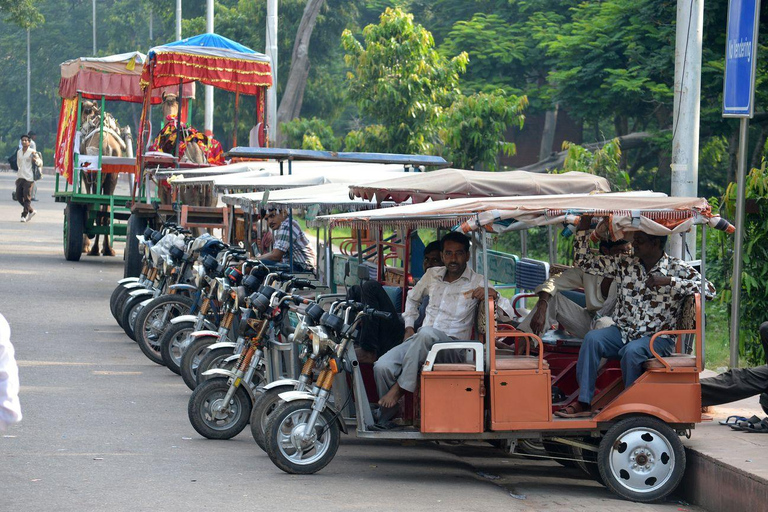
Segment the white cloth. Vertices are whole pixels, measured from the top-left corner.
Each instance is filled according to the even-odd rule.
[[[615,281],[611,283],[608,296],[604,298],[601,288],[601,284],[604,279],[604,276],[589,274],[578,268],[573,267],[565,270],[558,275],[554,276],[549,279],[534,290],[537,294],[544,291],[553,296],[558,292],[583,289],[585,295],[586,309],[590,312],[599,312],[600,316],[610,315],[615,305],[616,297],[616,286]]]
[[[471,296],[474,289],[484,286],[484,278],[468,266],[459,278],[450,283],[443,281],[447,271],[447,267],[434,267],[427,270],[421,280],[408,293],[403,317],[406,327],[413,327],[419,315],[419,307],[424,297],[429,295],[429,301],[422,326],[431,327],[445,333],[449,336],[456,339],[470,339],[473,327],[476,309],[479,301]],[[508,298],[500,297],[498,303],[501,309],[507,311],[511,310]]]
[[[27,181],[34,181],[34,175],[32,167],[33,161],[33,157],[36,153],[30,148],[25,152],[20,149],[17,152],[17,166],[18,164],[17,178],[21,178]]]
[[[19,380],[18,369],[14,355],[14,348],[10,341],[10,326],[4,317],[0,313],[0,430],[5,430],[9,424],[16,423],[22,419],[22,415],[18,396],[19,390]]]

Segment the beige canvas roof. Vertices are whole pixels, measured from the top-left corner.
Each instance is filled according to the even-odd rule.
[[[462,170],[458,169],[443,169],[435,171],[422,173],[407,173],[397,178],[350,186],[351,193],[355,196],[378,202],[389,200],[401,203],[411,198],[414,203],[423,202],[429,199],[435,200],[472,197],[495,197],[576,194],[598,192],[610,192],[610,185],[606,179],[595,175],[573,171],[561,174],[532,173],[524,171],[492,172]]]

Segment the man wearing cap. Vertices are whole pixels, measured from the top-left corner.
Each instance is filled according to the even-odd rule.
[[[289,218],[288,212],[276,209],[269,209],[267,213],[267,222],[273,233],[274,242],[272,250],[260,256],[259,259],[268,266],[282,264],[290,265],[293,261],[292,272],[311,272],[314,268],[315,256],[308,239],[297,222]]]

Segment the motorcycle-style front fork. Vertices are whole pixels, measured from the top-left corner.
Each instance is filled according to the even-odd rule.
[[[258,346],[259,340],[261,340],[268,325],[266,321],[262,321],[262,325],[254,339],[236,368],[234,376],[229,379],[229,388],[223,400],[220,402],[222,409],[229,407],[230,402],[236,391],[243,381],[248,382],[252,379],[253,375],[263,360],[263,350]]]
[[[312,405],[312,411],[304,429],[301,438],[304,443],[310,442],[315,434],[314,428],[318,417],[325,409],[330,396],[332,385],[335,373],[332,369],[327,369],[322,371],[317,381],[317,387],[319,391],[316,395]]]

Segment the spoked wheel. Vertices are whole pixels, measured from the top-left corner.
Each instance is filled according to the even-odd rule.
[[[686,464],[686,459],[683,445],[676,433],[665,423],[652,417],[634,417],[620,421],[610,428],[600,443],[597,458],[598,467],[606,487],[619,496],[636,502],[652,502],[664,498],[678,486],[683,476]]]
[[[247,392],[242,386],[238,387],[230,400],[225,402],[226,396],[230,388],[227,378],[215,378],[207,381],[198,386],[190,398],[188,409],[189,418],[192,425],[198,433],[209,439],[229,439],[240,433],[248,423],[251,412],[251,399]]]
[[[138,344],[142,351],[149,359],[158,364],[163,364],[163,360],[160,345],[160,338],[165,330],[169,325],[172,318],[188,313],[193,303],[193,299],[186,296],[173,294],[158,297],[149,302],[139,313],[134,324],[134,333]]]
[[[291,474],[310,474],[318,471],[330,463],[338,450],[340,434],[338,423],[331,410],[326,409],[318,416],[312,432],[305,438],[307,423],[313,411],[311,400],[298,400],[281,404],[269,418],[266,433],[266,451],[273,463],[282,470]]]
[[[252,435],[256,443],[262,450],[266,451],[266,430],[270,415],[282,404],[279,394],[284,392],[293,390],[294,386],[286,385],[264,390],[258,394],[254,400],[250,420],[250,426]]]
[[[195,390],[197,386],[197,373],[198,367],[203,357],[207,352],[209,346],[214,343],[218,342],[220,338],[213,336],[201,336],[194,339],[192,343],[188,345],[182,356],[180,368],[181,375],[185,383],[191,390]]]
[[[164,365],[176,374],[181,375],[181,371],[180,367],[183,354],[188,345],[193,341],[188,337],[194,330],[194,323],[190,321],[185,321],[172,324],[163,332],[159,341],[162,360]]]

